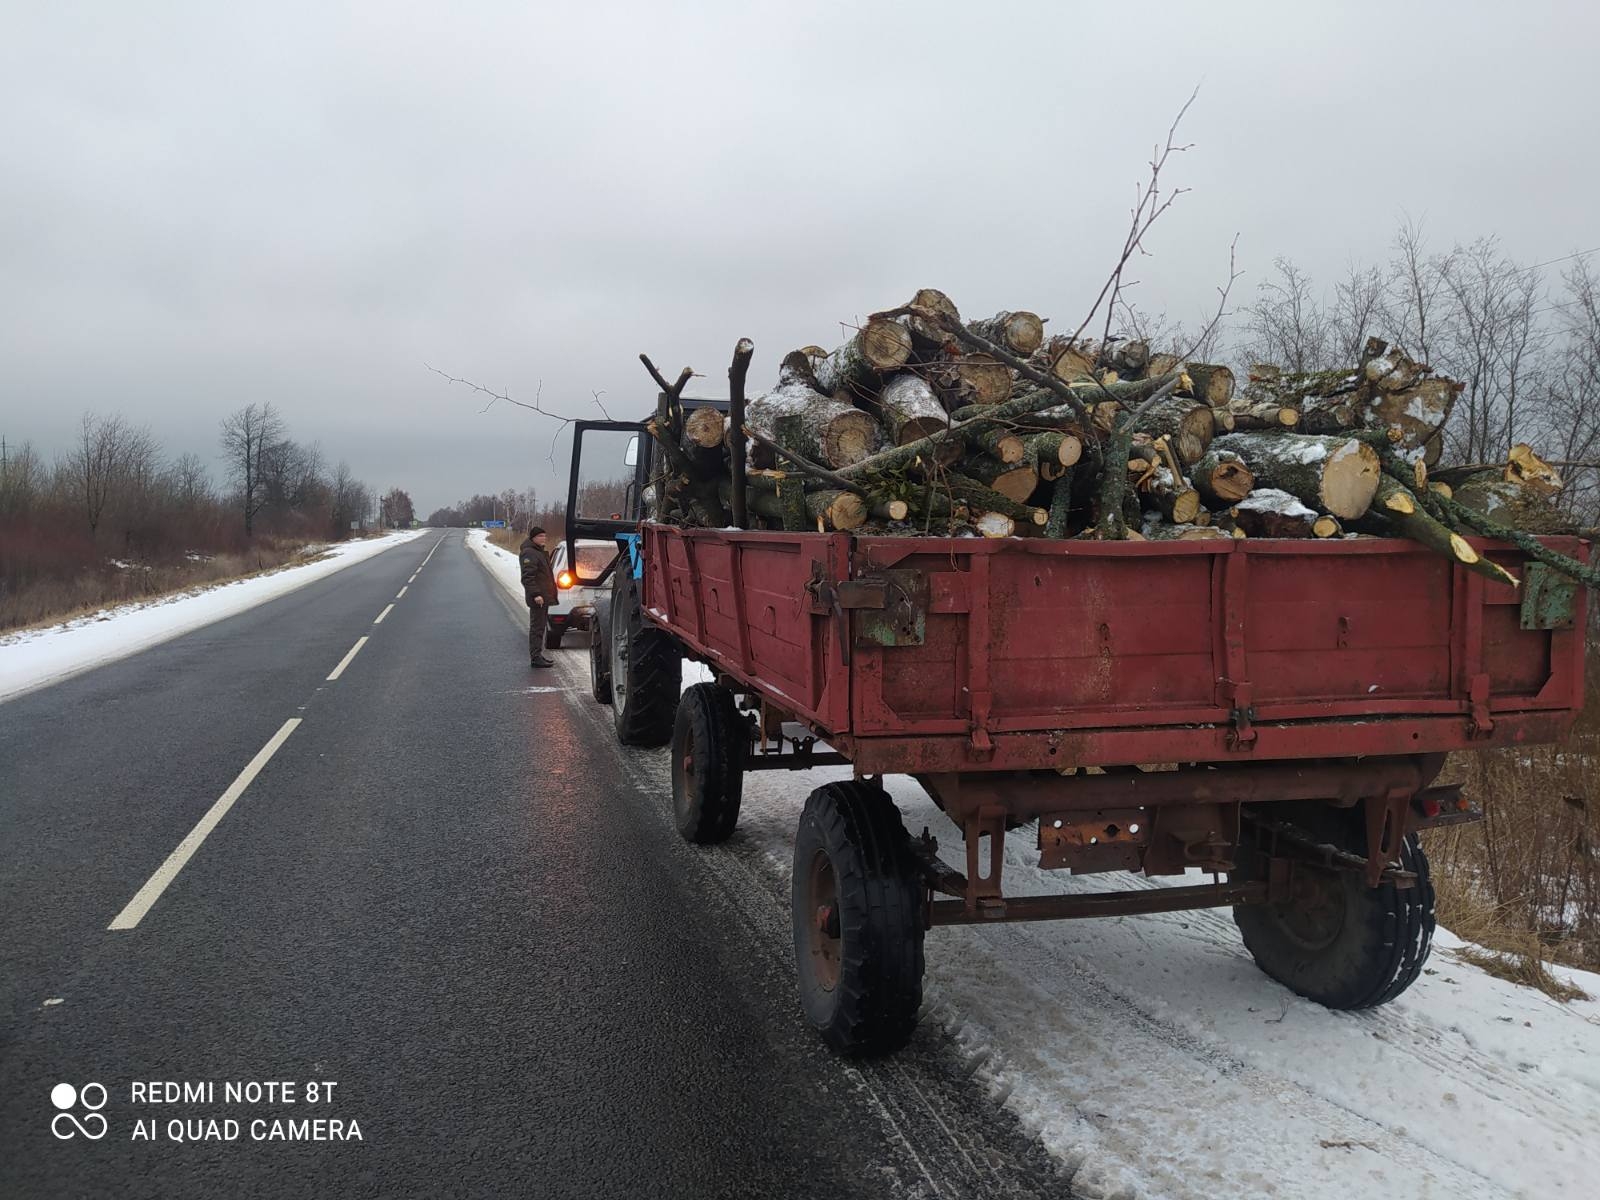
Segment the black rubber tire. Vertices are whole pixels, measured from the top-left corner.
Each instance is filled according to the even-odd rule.
[[[682,686],[682,654],[678,642],[663,630],[645,624],[641,615],[636,582],[628,572],[619,570],[614,576],[609,644],[611,655],[610,679],[615,733],[620,743],[631,746],[658,747],[670,741]]]
[[[1389,881],[1369,889],[1362,873],[1297,865],[1296,873],[1308,872],[1324,909],[1315,936],[1308,935],[1304,904],[1235,906],[1234,917],[1246,946],[1263,972],[1297,993],[1335,1010],[1355,1010],[1383,1005],[1401,994],[1417,979],[1429,955],[1435,926],[1434,894],[1426,856],[1415,833],[1402,842],[1400,865],[1418,876],[1416,885],[1402,890]],[[1363,808],[1339,809],[1320,804],[1273,806],[1265,811],[1349,852],[1366,855],[1366,839]],[[1230,874],[1230,880],[1256,880],[1264,877],[1264,863],[1249,846],[1241,847],[1240,869]]]
[[[682,838],[693,843],[707,845],[722,843],[734,832],[740,808],[745,757],[749,739],[748,724],[738,710],[732,692],[713,683],[698,683],[684,691],[677,710],[671,746],[672,793],[675,823]]]
[[[544,638],[544,644],[546,649],[553,650],[560,648],[564,635],[564,630],[559,630],[551,629],[546,631]]]
[[[608,705],[612,702],[612,693],[610,673],[610,656],[608,640],[610,625],[611,604],[610,595],[597,598],[589,634],[589,654],[592,698],[598,703]]]
[[[804,807],[796,839],[792,893],[792,921],[801,1007],[807,1021],[835,1051],[852,1056],[887,1054],[903,1047],[914,1031],[921,1002],[924,965],[923,890],[900,814],[885,792],[874,784],[852,781],[828,783],[812,792]],[[819,909],[836,908],[836,938],[819,929]],[[815,884],[814,869],[825,867],[830,887],[820,890]]]

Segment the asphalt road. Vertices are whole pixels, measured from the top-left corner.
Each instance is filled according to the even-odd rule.
[[[1055,1163],[973,1084],[957,1051],[934,1029],[891,1061],[853,1065],[833,1058],[799,1023],[785,898],[753,847],[690,848],[673,833],[663,754],[620,750],[585,690],[578,649],[553,672],[528,670],[524,616],[454,534],[429,534],[263,606],[120,662],[0,706],[0,1196],[1064,1196]],[[229,1097],[226,1085],[293,1081],[294,1096]],[[227,807],[173,875],[160,869],[218,807]],[[332,1135],[357,1123],[361,1140],[278,1140],[272,1132]],[[59,1122],[51,1090],[65,1081],[83,1092]],[[171,1102],[145,1083],[212,1084]],[[253,761],[259,769],[229,807],[217,803]],[[326,679],[361,636],[369,639],[336,680]]]

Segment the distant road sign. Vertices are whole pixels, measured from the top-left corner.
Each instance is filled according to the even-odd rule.
[[[503,520],[484,520],[482,524],[484,528],[503,528],[507,523]]]

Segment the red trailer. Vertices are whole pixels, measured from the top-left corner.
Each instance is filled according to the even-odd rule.
[[[744,772],[849,762],[856,778],[812,791],[797,831],[793,885],[794,940],[804,1014],[834,1047],[851,1053],[893,1050],[911,1034],[920,1001],[924,931],[939,925],[1232,907],[1246,945],[1267,975],[1333,1008],[1361,1008],[1388,1002],[1417,978],[1430,948],[1434,904],[1419,829],[1476,817],[1457,788],[1433,786],[1448,751],[1563,740],[1582,704],[1584,593],[1508,546],[1476,545],[1525,581],[1520,591],[1488,581],[1404,540],[1130,542],[950,539],[687,529],[647,522],[586,522],[577,511],[577,460],[587,431],[638,429],[609,421],[579,430],[570,507],[576,531],[619,535],[625,546],[594,647],[595,697],[612,703],[619,739],[634,746],[670,743],[676,825],[692,842],[720,843],[735,829]],[[1001,878],[1005,834],[1031,824],[1044,868],[1178,875],[1195,868],[1212,879],[1185,886],[1045,897],[1007,897]],[[890,773],[914,776],[963,833],[965,871],[943,864],[931,837],[911,838],[878,779]],[[683,657],[708,664],[716,680],[679,691]],[[1588,544],[1552,537],[1551,547],[1583,559]]]

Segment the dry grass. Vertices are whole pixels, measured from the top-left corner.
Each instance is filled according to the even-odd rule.
[[[276,571],[287,565],[316,561],[322,553],[307,554],[308,544],[300,539],[261,538],[249,551],[214,555],[160,564],[138,563],[119,568],[108,561],[65,580],[44,580],[0,595],[0,632],[9,632],[66,621],[129,602],[155,599],[193,589]]]
[[[1590,999],[1589,995],[1581,989],[1556,977],[1550,972],[1536,949],[1516,953],[1484,949],[1474,946],[1467,946],[1454,951],[1455,956],[1501,979],[1524,986],[1535,988],[1561,1002]]]
[[[1453,755],[1440,782],[1460,782],[1486,815],[1484,822],[1432,831],[1424,836],[1436,885],[1439,922],[1461,937],[1483,948],[1471,960],[1503,977],[1535,986],[1558,998],[1572,998],[1570,986],[1552,977],[1544,965],[1554,961],[1590,970],[1600,969],[1600,831],[1592,798],[1600,756],[1600,657],[1591,658],[1587,706],[1567,744]]]
[[[492,544],[508,551],[513,554],[518,554],[522,543],[526,536],[525,530],[507,527],[488,530],[489,540]]]

